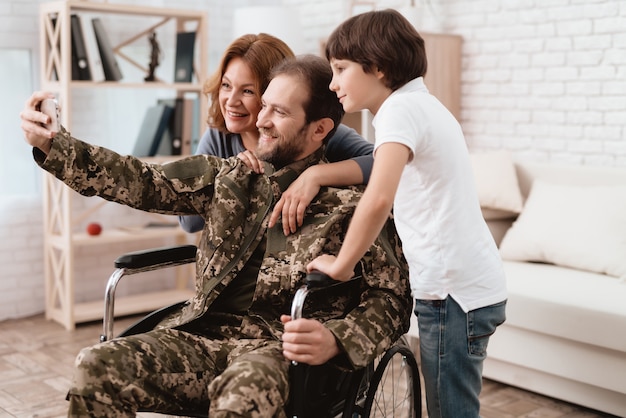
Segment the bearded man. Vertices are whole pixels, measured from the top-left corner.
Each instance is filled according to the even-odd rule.
[[[276,67],[263,98],[257,125],[261,133],[257,154],[265,163],[264,173],[257,174],[236,158],[222,159],[202,154],[162,165],[155,165],[74,139],[64,127],[56,135],[39,125],[48,119],[36,107],[49,94],[41,92],[32,94],[21,114],[23,132],[37,163],[80,194],[99,197],[142,210],[175,215],[201,215],[206,221],[198,246],[195,296],[150,332],[115,339],[83,349],[77,357],[68,416],[135,416],[137,411],[172,412],[191,409],[209,411],[210,417],[284,417],[289,394],[289,365],[291,360],[314,365],[328,363],[347,370],[364,367],[408,330],[412,305],[407,268],[391,219],[357,267],[362,279],[312,293],[304,306],[309,318],[293,320],[287,315],[296,290],[303,284],[307,264],[320,254],[337,252],[361,193],[357,188],[340,189],[323,187],[308,208],[301,229],[285,237],[282,226],[267,227],[272,208],[286,188],[307,166],[322,164],[323,146],[340,122],[344,112],[335,94],[328,89],[332,74],[327,61],[310,55],[288,60]]]

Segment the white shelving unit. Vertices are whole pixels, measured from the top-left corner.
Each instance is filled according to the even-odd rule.
[[[75,0],[68,0],[40,4],[40,35],[41,89],[57,94],[65,109],[71,109],[72,95],[79,89],[170,89],[177,98],[190,93],[198,95],[200,106],[200,116],[206,114],[207,104],[202,98],[202,85],[200,81],[208,70],[207,22],[208,18],[205,12],[197,11],[92,2]],[[189,30],[188,25],[195,26],[196,34],[194,72],[196,81],[188,83],[130,81],[114,82],[72,81],[71,68],[71,38],[70,15],[82,12],[97,15],[109,14],[152,18],[147,28],[133,30],[133,35],[112,48],[118,59],[123,59],[147,73],[147,68],[143,68],[123,53],[122,48],[141,38],[145,38],[155,29],[173,20],[177,31]],[[46,172],[43,179],[44,201],[44,248],[46,307],[46,317],[58,322],[71,331],[77,323],[101,319],[103,315],[103,300],[75,304],[75,255],[77,248],[144,241],[156,242],[173,239],[178,243],[187,243],[191,237],[178,227],[107,229],[95,237],[76,232],[76,226],[99,207],[89,209],[77,215],[72,209],[72,200],[77,194]],[[116,316],[149,311],[188,298],[193,292],[187,288],[191,273],[188,268],[179,267],[174,290],[145,293],[125,298],[116,298]],[[71,127],[71,112],[63,111],[61,117],[62,125]],[[204,117],[199,122],[202,133]],[[103,297],[106,277],[103,277]],[[146,223],[151,219],[146,215]]]

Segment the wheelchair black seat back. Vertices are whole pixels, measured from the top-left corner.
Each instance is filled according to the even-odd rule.
[[[355,371],[342,371],[329,364],[314,366],[292,363],[290,371],[290,400],[286,408],[289,417],[315,418],[334,417],[354,418],[381,417],[402,417],[411,418],[420,417],[422,412],[420,379],[416,359],[406,338],[402,337],[389,349],[366,367]],[[110,277],[105,296],[105,313],[101,341],[105,341],[112,336],[115,287],[123,276],[195,261],[195,246],[183,246],[143,251],[123,255],[115,261],[116,270]],[[150,331],[163,319],[186,302],[181,302],[152,312],[117,335],[121,337]],[[319,275],[312,275],[310,285],[299,292],[294,299],[291,315],[300,313],[307,293],[329,284],[328,279]],[[176,411],[174,416],[207,417],[207,409],[200,411],[196,410]]]

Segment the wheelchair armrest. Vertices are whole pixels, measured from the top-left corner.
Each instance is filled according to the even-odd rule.
[[[115,261],[115,270],[108,280],[106,285],[104,303],[103,328],[103,333],[101,334],[100,341],[106,341],[112,337],[113,333],[114,311],[114,303],[115,291],[120,280],[123,276],[196,262],[196,245],[179,245],[179,246],[155,248],[128,253],[118,257]]]
[[[125,268],[131,270],[136,270],[145,271],[170,266],[185,264],[195,262],[196,254],[196,245],[181,245],[177,246],[156,248],[132,252],[122,255],[115,260],[115,268]]]

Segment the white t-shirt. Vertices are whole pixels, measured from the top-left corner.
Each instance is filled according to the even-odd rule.
[[[412,158],[404,169],[394,201],[394,215],[397,228],[409,266],[413,296],[418,299],[444,299],[450,294],[465,312],[506,300],[506,285],[502,263],[496,245],[482,216],[475,187],[467,146],[460,126],[454,117],[428,90],[421,77],[411,81],[391,94],[383,103],[373,120],[375,131],[375,150],[384,143],[392,142],[406,145],[412,152]]]

